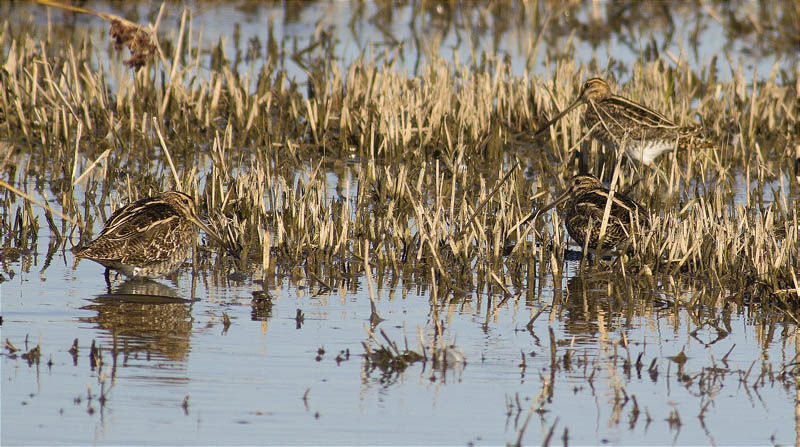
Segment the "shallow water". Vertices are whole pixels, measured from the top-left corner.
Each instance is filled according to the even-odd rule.
[[[521,441],[526,444],[790,444],[800,439],[796,416],[800,391],[787,371],[797,360],[797,332],[794,326],[775,324],[746,307],[722,306],[718,309],[687,308],[681,304],[692,296],[666,296],[657,282],[580,276],[577,261],[567,261],[563,279],[548,276],[515,286],[505,277],[511,296],[481,290],[431,305],[436,295],[430,285],[415,284],[411,278],[372,277],[377,311],[384,321],[370,330],[370,292],[367,278],[326,291],[313,280],[284,278],[265,284],[261,280],[193,271],[188,262],[175,281],[128,282],[116,277],[109,292],[100,265],[84,260],[77,264],[68,250],[47,258],[49,236],[43,212],[35,208],[41,227],[34,253],[3,252],[0,294],[2,340],[18,348],[4,347],[0,361],[2,396],[2,445],[41,444],[502,444]],[[432,347],[453,345],[447,366],[429,360],[412,363],[404,371],[384,371],[367,360],[364,347],[388,343],[380,331],[399,346],[430,355]],[[210,43],[228,34],[233,22],[260,33],[268,16],[282,17],[282,11],[265,5],[254,15],[216,4],[198,15]],[[319,16],[350,18],[341,2],[305,10],[298,22],[284,22],[282,32],[306,33]],[[720,50],[723,30],[711,22],[703,48],[691,61],[698,64]],[[356,55],[364,43],[353,36],[341,39],[343,62]],[[609,49],[628,63],[638,58],[614,37]],[[254,294],[267,291],[273,305],[253,303]],[[766,59],[754,71],[766,77],[774,60]],[[631,287],[632,302],[607,284]],[[591,59],[591,44],[579,40],[580,56]],[[515,70],[522,74],[526,66],[510,48]],[[367,20],[358,24],[364,36],[376,32]],[[38,362],[22,356],[39,345]],[[338,173],[328,175],[330,192],[340,180]],[[458,44],[454,35],[447,35],[441,48]],[[407,22],[408,10],[400,7],[398,24]],[[415,58],[407,57],[405,69],[413,72]],[[458,46],[459,57],[468,58],[468,47]],[[144,290],[155,298],[131,297]]]
[[[73,270],[72,254],[58,255],[42,275],[42,253],[11,262],[2,285],[2,336],[21,350],[14,355],[7,350],[2,359],[3,444],[99,443],[272,444],[498,444],[515,441],[532,405],[550,382],[553,396],[544,396],[543,413],[533,413],[522,440],[538,444],[555,423],[554,444],[567,432],[570,443],[790,444],[796,435],[793,412],[796,391],[791,380],[776,380],[781,365],[788,364],[796,353],[786,327],[767,334],[764,326],[744,315],[731,315],[729,328],[698,327],[697,316],[644,301],[657,293],[641,289],[642,301],[627,308],[614,303],[615,298],[575,275],[576,264],[570,261],[562,290],[555,291],[552,284],[541,285],[541,294],[528,301],[524,289],[498,307],[503,297],[471,294],[437,308],[446,343],[455,343],[467,362],[439,369],[430,362],[413,364],[398,374],[370,368],[363,357],[371,309],[363,277],[356,290],[325,292],[287,281],[267,287],[274,303],[270,313],[251,305],[252,292],[263,288],[252,280],[221,286],[197,277],[194,301],[154,302],[107,296],[101,266],[84,260]],[[430,292],[401,283],[393,287],[375,284],[377,311],[384,320],[377,328],[398,344],[420,351],[419,328],[430,346],[434,325],[429,304]],[[176,284],[164,280],[151,294],[191,297],[191,267],[182,271]],[[555,298],[565,300],[560,314],[541,313],[528,332],[530,316]],[[31,364],[21,355],[38,344],[41,348],[40,362]],[[102,365],[92,366],[90,345],[100,346]],[[673,358],[682,352],[687,356],[681,367]],[[78,340],[77,355],[69,353],[74,339]],[[557,360],[555,372],[551,367],[552,347]],[[304,315],[302,322],[296,320],[298,308]],[[709,346],[724,331],[731,332]]]

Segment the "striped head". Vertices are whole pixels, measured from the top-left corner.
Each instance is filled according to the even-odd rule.
[[[596,77],[585,81],[581,88],[578,101],[600,101],[613,95],[612,94],[609,85],[605,80]]]
[[[585,81],[581,87],[580,94],[563,110],[554,117],[544,124],[536,131],[535,135],[539,135],[565,115],[575,108],[584,103],[591,101],[600,101],[613,96],[609,86],[603,79],[595,77]]]
[[[592,190],[598,188],[603,188],[602,184],[598,178],[589,174],[580,174],[572,177],[569,181],[566,190],[557,198],[551,203],[537,211],[537,216],[571,199],[575,199]]]
[[[578,197],[591,190],[598,188],[603,188],[601,181],[596,177],[590,174],[580,174],[574,176],[569,180],[567,194],[573,197]]]
[[[205,224],[201,219],[195,201],[188,195],[184,193],[176,191],[168,191],[161,193],[161,198],[172,206],[184,217],[192,222],[199,227],[210,237],[217,243],[224,247],[228,247],[219,235]]]
[[[176,191],[169,191],[161,193],[162,199],[169,204],[184,217],[194,222],[199,222],[200,220],[198,211],[194,200],[188,195],[184,193]]]

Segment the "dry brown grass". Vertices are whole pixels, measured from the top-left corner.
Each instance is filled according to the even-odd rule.
[[[277,281],[286,276],[329,289],[354,289],[368,264],[379,282],[436,285],[434,309],[465,292],[509,297],[519,289],[536,301],[536,287],[552,273],[558,285],[564,270],[564,233],[558,215],[532,223],[534,232],[516,224],[552,198],[576,169],[575,154],[586,144],[590,166],[610,178],[617,155],[605,153],[593,142],[579,142],[584,132],[579,111],[567,116],[543,138],[532,139],[532,131],[574,97],[582,80],[597,73],[567,61],[552,62],[548,74],[519,79],[505,62],[484,53],[481,64],[459,64],[435,59],[412,78],[366,56],[343,68],[336,63],[327,34],[292,56],[310,70],[307,92],[288,79],[277,58],[269,58],[261,68],[237,73],[221,55],[204,72],[190,13],[184,13],[177,35],[159,36],[154,45],[171,49],[165,58],[111,83],[90,46],[56,45],[7,25],[0,34],[6,62],[0,74],[0,128],[6,136],[0,168],[8,184],[47,200],[78,223],[52,216],[47,218],[52,236],[47,259],[84,239],[123,202],[177,186],[198,198],[213,225],[243,247],[241,261],[227,260],[213,278],[222,283],[233,269],[257,279]],[[797,89],[777,76],[755,82],[740,68],[729,82],[719,81],[712,69],[690,70],[678,59],[672,69],[665,60],[633,66],[631,80],[616,90],[686,124],[701,116],[704,127],[721,141],[717,148],[666,154],[658,162],[665,179],[644,168],[621,164],[619,187],[645,203],[656,217],[653,229],[634,244],[634,252],[613,262],[591,262],[584,269],[620,272],[627,283],[618,289],[650,288],[685,305],[775,304],[791,319],[800,295],[796,186],[790,186],[798,120]],[[28,201],[4,188],[0,244],[5,250],[36,250],[39,223]],[[507,256],[507,241],[518,243]],[[225,55],[220,47],[210,53]]]

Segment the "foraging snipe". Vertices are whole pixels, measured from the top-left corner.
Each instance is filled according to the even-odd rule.
[[[697,142],[702,139],[699,126],[681,127],[659,113],[625,98],[612,93],[607,82],[600,78],[591,78],[582,85],[579,96],[565,109],[541,127],[536,133],[537,136],[574,108],[583,103],[588,105],[584,116],[587,126],[592,133],[592,137],[597,139],[605,146],[614,151],[626,140],[625,151],[629,158],[649,166],[654,159],[664,152],[675,148],[682,149]]]
[[[583,174],[574,176],[570,179],[568,189],[552,203],[544,207],[536,213],[537,216],[565,202],[566,204],[557,208],[563,212],[566,226],[571,237],[582,247],[588,236],[588,247],[596,247],[609,194],[609,190],[605,188],[596,176]],[[615,192],[612,201],[603,244],[603,248],[613,248],[623,244],[634,234],[649,226],[649,216],[644,207],[621,193]]]
[[[795,161],[794,167],[796,180],[800,183],[800,157],[797,157],[797,159]]]
[[[169,274],[178,268],[189,254],[196,237],[193,225],[197,225],[219,244],[225,246],[221,238],[200,220],[194,200],[189,196],[181,192],[169,191],[131,203],[117,210],[106,223],[104,229],[95,240],[76,250],[76,257],[90,259],[130,277],[153,278]]]

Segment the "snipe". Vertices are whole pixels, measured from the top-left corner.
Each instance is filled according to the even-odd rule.
[[[795,161],[794,167],[796,180],[800,183],[800,157],[797,157],[797,159]]]
[[[194,200],[186,194],[174,191],[169,191],[131,203],[117,210],[106,223],[104,229],[95,240],[76,250],[76,257],[90,259],[130,277],[153,278],[166,275],[174,271],[182,264],[189,254],[196,237],[194,225],[200,227],[213,239],[222,246],[227,246],[218,235],[200,220]]]
[[[630,159],[648,165],[662,153],[676,148],[681,149],[703,141],[699,126],[679,126],[661,114],[642,105],[612,93],[607,82],[600,78],[591,78],[582,85],[579,96],[565,109],[541,127],[535,134],[539,135],[574,108],[585,103],[587,107],[584,118],[592,137],[597,139],[605,146],[614,151],[625,141],[625,152]]]
[[[536,216],[540,215],[552,208],[561,205],[557,208],[562,212],[569,235],[582,247],[588,237],[588,247],[596,247],[599,239],[601,225],[610,191],[604,187],[598,178],[591,175],[584,174],[572,177],[569,181],[568,189],[553,202],[536,212]],[[649,216],[644,207],[621,193],[615,192],[611,202],[611,207],[603,243],[603,248],[614,248],[623,244],[633,235],[650,226]]]

